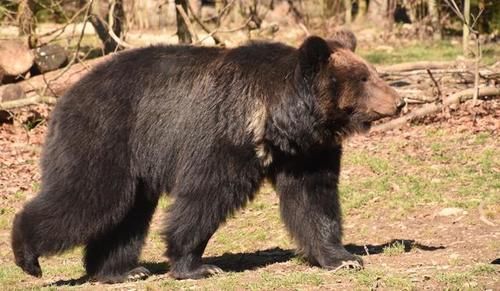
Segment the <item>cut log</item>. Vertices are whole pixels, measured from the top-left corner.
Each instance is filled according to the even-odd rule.
[[[17,84],[21,86],[24,92],[28,95],[34,92],[38,92],[42,95],[47,96],[59,97],[72,85],[88,72],[91,68],[110,59],[115,54],[111,54],[103,57],[75,64],[70,67],[65,68],[34,77],[18,83]]]
[[[68,60],[67,52],[60,45],[54,44],[50,44],[34,49],[35,59],[35,65],[40,73],[44,73],[58,69],[62,67]]]
[[[2,69],[4,76],[12,76],[14,77],[22,74],[28,71],[32,67],[34,59],[34,55],[24,43],[18,40],[0,40],[0,66]]]
[[[9,84],[1,86],[0,87],[0,102],[2,102],[20,99],[25,97],[26,96],[24,92],[22,87],[16,84]]]
[[[404,125],[408,122],[416,118],[424,116],[437,112],[441,110],[445,107],[454,104],[459,103],[472,98],[474,94],[475,88],[470,88],[451,95],[443,100],[442,104],[427,104],[416,110],[411,112],[408,114],[401,117],[382,124],[376,126],[372,128],[372,131],[381,132],[393,129],[398,128]],[[492,87],[483,87],[479,88],[479,92],[478,96],[482,97],[487,96],[500,96],[500,88]]]

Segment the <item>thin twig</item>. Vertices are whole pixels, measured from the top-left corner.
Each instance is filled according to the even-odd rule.
[[[440,87],[438,83],[434,77],[430,69],[428,69],[426,70],[431,79],[434,84],[436,88],[439,99],[440,100],[442,100],[442,90],[441,92]]]
[[[495,224],[486,218],[486,216],[484,212],[484,201],[480,201],[482,202],[479,205],[479,211],[480,217],[479,217],[482,222],[490,226],[495,226]]]
[[[80,49],[84,34],[87,22],[88,22],[89,17],[94,0],[90,0],[88,4],[87,3],[87,8],[84,19],[82,30],[79,37],[75,51],[75,52],[72,58],[68,63],[64,69],[54,78],[53,79],[46,82],[46,86],[42,91],[42,93],[45,93],[46,89],[50,87],[50,83],[59,78],[65,73],[68,71],[71,66],[75,63],[78,58],[78,54]]]
[[[471,14],[472,18],[473,18],[473,22],[471,26],[471,28],[474,28],[478,20],[481,16],[484,11],[484,8],[482,8],[479,12],[477,16],[475,16]]]
[[[88,6],[84,6],[76,12],[63,26],[56,28],[55,29],[44,33],[36,36],[41,37],[49,36],[57,32],[62,30],[63,31],[71,24],[73,23],[76,18],[80,16],[80,14],[86,10]]]
[[[367,246],[365,245],[364,244],[364,249],[367,256],[370,256],[370,254]]]
[[[134,46],[128,43],[121,39],[116,34],[113,29],[114,23],[114,10],[116,5],[116,1],[112,1],[109,10],[108,15],[109,13],[107,28],[108,32],[111,37],[111,38],[119,45],[115,47],[115,53],[119,46],[121,46],[125,48],[134,48]]]
[[[186,12],[182,6],[183,5],[176,5],[176,8],[181,16],[189,32],[193,38],[194,42],[198,42],[198,38],[190,21],[188,16],[187,16]]]
[[[200,26],[203,30],[209,34],[208,36],[211,36],[214,40],[216,45],[217,44],[222,44],[223,42],[216,36],[215,35],[217,29],[213,31],[209,31],[211,30],[206,26],[203,23],[196,15],[196,14],[189,1],[188,2],[188,10],[190,11],[193,18]],[[207,38],[205,36],[203,39],[199,41],[200,43]]]
[[[475,66],[474,79],[474,87],[473,106],[475,106],[476,105],[479,93],[479,68],[480,62],[482,55],[481,45],[479,39],[479,35],[476,35],[476,39],[477,49]]]

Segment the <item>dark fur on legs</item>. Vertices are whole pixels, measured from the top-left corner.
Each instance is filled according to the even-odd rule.
[[[138,279],[147,277],[151,274],[146,268],[137,266],[142,247],[149,228],[150,222],[157,204],[159,195],[153,195],[152,190],[146,190],[144,183],[139,183],[134,204],[122,221],[111,230],[89,241],[86,247],[84,261],[87,274],[92,278],[101,282],[108,283],[113,283],[122,282],[128,279]]]
[[[21,230],[27,228],[21,224],[23,224],[22,219],[23,213],[19,213],[15,216],[14,220],[12,236],[12,241],[13,249],[15,260],[16,265],[20,267],[23,271],[33,276],[38,277],[42,277],[42,271],[38,260],[39,254],[35,253],[34,246],[29,242],[30,238],[25,238]]]
[[[202,255],[209,240],[221,223],[225,221],[227,216],[243,206],[253,198],[262,178],[262,174],[257,171],[259,161],[253,156],[253,148],[244,148],[236,152],[227,151],[223,153],[212,153],[207,157],[201,158],[205,161],[204,165],[186,175],[181,175],[191,182],[182,181],[174,188],[175,202],[171,207],[168,217],[167,227],[164,235],[168,246],[167,253],[171,267],[171,276],[177,279],[197,279],[213,275],[223,271],[217,266],[202,264]],[[239,169],[233,168],[233,165],[238,165]],[[226,163],[219,163],[223,159]]]
[[[334,269],[346,263],[353,261],[362,267],[362,259],[343,249],[342,240],[341,213],[337,187],[340,169],[341,146],[335,148],[319,149],[312,150],[307,154],[294,157],[282,157],[276,164],[274,182],[280,197],[280,207],[282,217],[292,236],[297,242],[299,252],[313,264],[330,269]]]

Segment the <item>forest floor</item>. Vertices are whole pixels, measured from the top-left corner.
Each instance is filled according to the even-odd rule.
[[[47,290],[76,288],[86,290],[116,289],[127,290],[172,290],[187,289],[228,290],[240,289],[263,290],[277,289],[322,290],[387,289],[398,290],[447,289],[500,290],[500,100],[479,101],[479,106],[473,107],[468,103],[421,120],[398,130],[353,137],[346,142],[340,186],[345,231],[344,242],[350,251],[363,257],[365,269],[358,271],[343,270],[334,273],[310,266],[294,254],[295,245],[285,230],[279,216],[279,200],[273,189],[267,184],[260,189],[256,199],[219,229],[209,243],[205,255],[206,260],[221,267],[226,273],[202,280],[175,281],[168,276],[168,262],[164,256],[165,246],[160,237],[162,219],[171,201],[167,198],[161,199],[140,262],[153,271],[154,275],[144,281],[110,285],[88,282],[83,279],[82,249],[78,248],[62,255],[39,260],[45,275],[40,279],[27,276],[14,264],[10,246],[10,232],[14,215],[38,190],[40,184],[39,159],[51,106],[39,105],[12,110],[15,118],[13,124],[0,124],[0,290],[42,289]],[[368,31],[360,36],[359,53],[375,64],[386,64],[419,60],[455,60],[460,51],[459,43],[443,42],[421,43],[417,41],[396,45],[369,38],[375,33]],[[497,62],[500,46],[485,45],[484,65]],[[299,37],[286,30],[279,30],[286,34],[277,39],[297,45]],[[96,38],[92,36],[85,39],[91,48],[96,44]]]
[[[476,108],[464,103],[454,111],[424,119],[400,130],[352,137],[346,144],[340,188],[344,217],[345,243],[350,251],[364,257],[365,270],[331,272],[310,266],[294,254],[294,245],[285,230],[279,217],[278,197],[270,185],[264,185],[256,199],[219,229],[209,243],[205,255],[206,260],[221,267],[226,273],[202,280],[175,281],[168,276],[168,263],[164,257],[165,246],[160,238],[161,220],[170,201],[162,198],[140,261],[156,274],[146,280],[112,285],[101,285],[80,279],[84,274],[81,248],[55,257],[41,259],[44,278],[37,279],[24,274],[14,265],[10,245],[10,231],[14,214],[38,191],[40,178],[38,163],[50,107],[43,104],[14,110],[15,124],[2,124],[0,128],[0,281],[1,289],[82,289],[167,290],[190,289],[226,290],[241,289],[265,290],[314,289],[350,290],[355,289],[457,289],[500,290],[500,284],[500,110],[500,102],[496,100],[482,101]]]

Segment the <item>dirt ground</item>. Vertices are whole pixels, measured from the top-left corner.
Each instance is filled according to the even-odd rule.
[[[219,230],[210,242],[205,256],[207,260],[223,268],[226,272],[211,278],[200,280],[175,281],[168,276],[168,263],[163,256],[164,246],[159,236],[163,214],[169,203],[169,199],[161,200],[141,261],[156,274],[145,281],[108,285],[86,282],[81,264],[81,248],[60,256],[40,260],[45,276],[39,280],[23,274],[13,263],[10,248],[10,229],[14,213],[37,192],[40,181],[38,163],[51,106],[41,105],[14,110],[14,123],[0,125],[0,283],[3,289],[92,289],[157,290],[200,289],[215,290],[226,289],[277,290],[402,289],[500,290],[500,139],[500,103],[493,99],[473,108],[468,103],[452,112],[446,112],[400,129],[388,132],[353,137],[347,143],[340,188],[345,216],[345,243],[350,251],[364,257],[365,269],[359,272],[349,271],[329,272],[308,265],[292,253],[294,246],[279,220],[278,199],[271,187],[265,185],[254,202],[238,214]]]

